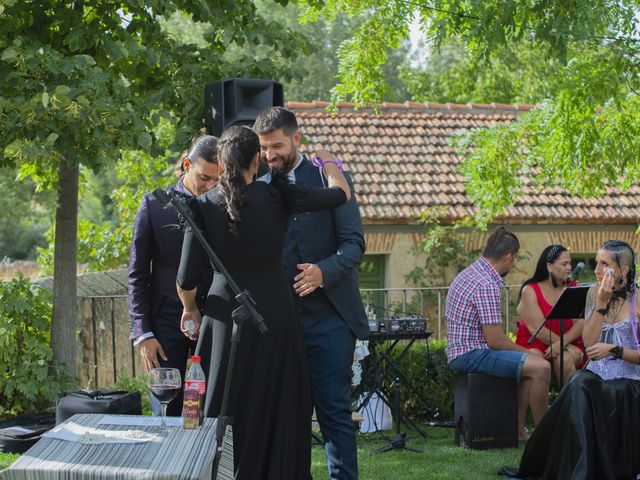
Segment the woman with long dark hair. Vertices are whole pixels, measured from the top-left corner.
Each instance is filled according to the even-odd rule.
[[[527,443],[516,478],[608,480],[621,479],[636,479],[640,473],[640,407],[640,345],[638,341],[638,314],[640,306],[637,293],[635,253],[629,244],[620,240],[606,241],[597,253],[595,271],[597,282],[589,291],[585,313],[583,336],[590,362],[571,377]]]
[[[270,183],[255,180],[259,164],[260,145],[257,135],[247,127],[229,127],[218,140],[218,155],[223,171],[217,188],[198,198],[196,213],[202,220],[202,226],[208,241],[240,288],[250,292],[268,329],[263,335],[251,324],[245,325],[237,351],[231,382],[228,414],[233,420],[235,479],[257,480],[264,479],[281,480],[310,478],[311,392],[305,351],[292,296],[282,262],[283,239],[291,213],[332,208],[344,203],[350,196],[349,187],[338,166],[326,152],[318,153],[320,167],[328,181],[328,188],[312,189],[290,185],[285,173],[275,172]],[[192,320],[200,327],[197,350],[201,356],[208,381],[205,410],[207,416],[213,417],[219,415],[228,359],[232,311],[237,305],[222,276],[216,272],[209,293],[202,323],[194,301],[195,287],[199,265],[209,260],[191,232],[186,231],[178,280],[178,290],[184,306],[183,321]],[[193,335],[184,329],[186,335]]]
[[[545,247],[538,260],[535,271],[532,277],[525,281],[521,289],[518,307],[518,312],[521,316],[521,321],[516,337],[516,343],[528,349],[534,354],[542,356],[551,362],[556,376],[559,382],[561,367],[565,383],[582,363],[584,352],[584,348],[581,337],[583,325],[582,319],[565,319],[563,341],[560,345],[560,319],[550,319],[538,333],[533,343],[529,344],[531,336],[547,316],[565,288],[577,285],[575,281],[569,278],[571,271],[571,258],[567,249],[563,245],[556,244]],[[564,350],[563,365],[560,364],[560,350]]]
[[[628,243],[617,240],[604,242],[598,253],[595,271],[597,282],[589,291],[585,313],[587,319],[583,335],[590,361],[586,368],[605,379],[625,377],[640,380],[640,361],[638,335],[638,314],[636,288],[636,260],[634,251]]]

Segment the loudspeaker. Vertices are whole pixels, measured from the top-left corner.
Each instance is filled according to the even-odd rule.
[[[518,446],[517,407],[517,381],[513,379],[505,379],[482,374],[473,373],[457,375],[455,387],[455,405],[454,409],[456,426],[455,440],[457,445],[473,449],[510,448]]]
[[[282,85],[271,80],[238,78],[231,78],[214,82],[205,86],[205,112],[204,117],[208,135],[219,136],[227,127],[238,124],[251,126],[260,112],[269,106],[284,106],[284,95]]]

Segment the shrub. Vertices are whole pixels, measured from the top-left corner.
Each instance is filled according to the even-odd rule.
[[[29,280],[21,276],[8,282],[0,281],[0,417],[36,412],[52,404],[70,384],[70,378],[56,372],[51,365],[53,354],[50,345],[50,325],[52,308],[49,293],[30,284]]]
[[[445,350],[446,340],[437,340],[413,345],[402,358],[399,365],[400,369],[412,382],[420,396],[403,384],[400,392],[404,410],[411,418],[417,421],[449,421],[454,419],[454,374],[448,365]],[[396,348],[393,353],[396,358],[400,350]]]
[[[148,385],[148,377],[146,374],[136,377],[130,376],[128,372],[125,370],[120,375],[117,381],[108,388],[113,391],[121,390],[130,392],[137,391],[141,392],[142,410],[142,415],[150,415],[152,412],[150,402],[150,391]]]
[[[392,358],[404,375],[410,380],[416,391],[411,390],[406,384],[401,383],[400,395],[401,407],[404,413],[414,421],[451,421],[454,416],[453,408],[454,398],[454,379],[453,374],[447,363],[445,352],[446,341],[441,340],[424,343],[416,343],[405,353],[398,364],[397,358],[404,347],[401,343],[392,351]],[[371,368],[372,360],[368,358],[365,367],[361,391],[367,391],[383,373]],[[385,387],[389,395],[390,403],[393,403],[395,393],[391,384],[394,377],[392,370],[387,370],[385,377]],[[377,360],[381,360],[379,352]],[[387,362],[382,362],[385,367]]]

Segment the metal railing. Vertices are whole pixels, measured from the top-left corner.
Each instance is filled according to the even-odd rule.
[[[427,318],[427,328],[433,331],[433,339],[441,339],[446,331],[445,312],[446,295],[449,287],[438,286],[434,287],[373,288],[365,288],[360,290],[365,308],[369,317],[380,320],[394,316],[405,316],[418,315]],[[521,285],[506,285],[502,287],[503,311],[503,324],[507,335],[512,329],[512,318],[516,318],[516,302]]]

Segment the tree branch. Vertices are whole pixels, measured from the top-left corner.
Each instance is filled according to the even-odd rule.
[[[462,18],[466,18],[476,20],[481,20],[481,18],[479,17],[442,9],[436,7],[432,7],[425,4],[421,4],[409,1],[410,0],[397,0],[401,3],[418,7],[423,9],[430,10]]]

